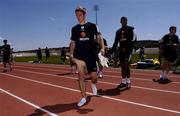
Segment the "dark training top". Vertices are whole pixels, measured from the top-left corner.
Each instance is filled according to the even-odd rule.
[[[177,48],[173,45],[176,44],[178,45],[179,43],[178,37],[179,36],[175,35],[166,34],[162,39],[162,41],[161,42],[163,51],[169,52],[173,52],[174,51],[175,52]]]
[[[179,42],[178,37],[179,36],[175,35],[166,34],[161,40],[160,45],[161,43],[162,49],[162,56],[167,60],[171,62],[174,62],[176,60],[177,56],[177,50],[176,52]]]
[[[87,23],[82,25],[78,24],[72,28],[71,36],[71,40],[74,40],[76,44],[76,46],[74,52],[74,56],[75,58],[83,60],[83,59],[87,57],[91,57],[94,56],[95,58],[96,52],[94,48],[95,41],[94,38],[95,40],[95,35],[98,35],[98,31],[96,25],[92,23],[88,22]]]
[[[41,50],[38,49],[36,52],[37,52],[37,56],[40,57],[42,57],[42,53]]]
[[[2,46],[3,55],[10,55],[11,51],[10,45],[7,44]]]
[[[119,42],[120,47],[119,48],[120,50],[124,48],[125,49],[127,50],[125,51],[131,51],[133,48],[134,43],[133,39],[134,33],[133,34],[134,27],[126,26],[124,27],[123,27],[118,30],[117,30],[116,34],[115,39],[112,50],[115,51],[117,47],[117,46]]]
[[[50,57],[50,53],[49,49],[45,49],[45,51],[46,57]]]

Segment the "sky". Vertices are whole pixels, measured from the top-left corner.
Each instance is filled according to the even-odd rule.
[[[87,20],[90,22],[95,23],[95,12],[93,9],[94,4],[99,6],[98,17],[98,26],[103,36],[107,41],[110,48],[114,41],[116,31],[121,27],[120,22],[120,18],[125,15],[128,19],[128,25],[135,27],[136,32],[137,34],[138,40],[157,40],[161,39],[164,35],[168,33],[168,30],[171,25],[175,25],[177,28],[177,35],[180,35],[180,0],[0,0],[0,45],[2,45],[2,40],[7,39],[15,51],[22,50],[26,50],[37,49],[38,47],[45,48],[47,45],[49,48],[56,47],[60,47],[69,46],[71,33],[71,28],[78,23],[75,16],[74,11],[76,7],[80,5],[86,7],[87,11]]]

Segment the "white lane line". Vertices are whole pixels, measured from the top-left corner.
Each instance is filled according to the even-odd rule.
[[[51,116],[59,116],[51,112],[46,110],[46,109],[41,108],[41,107],[34,104],[28,101],[13,94],[1,88],[0,87],[0,91],[2,91],[2,92],[7,94],[12,97],[18,99],[18,100],[27,104],[31,106],[44,112],[50,115]]]
[[[176,91],[163,90],[159,89],[149,88],[137,86],[132,86],[133,88],[147,90],[156,91],[160,92],[171,93],[176,94],[180,94],[180,92]],[[108,84],[115,85],[119,85],[119,84],[108,82],[100,81],[100,83]],[[99,81],[98,80],[98,82],[99,82]]]
[[[76,80],[78,79],[73,77],[67,76],[63,76],[51,74],[37,72],[24,70],[18,69],[13,69],[15,70],[25,72],[36,74],[44,75],[48,76],[61,77],[63,78]],[[132,88],[140,89],[154,91],[163,92],[167,93],[180,94],[180,92],[176,91],[163,90],[159,89],[150,88],[137,86],[132,86]],[[98,83],[106,84],[115,85],[119,85],[116,83],[114,83],[102,81],[98,81]]]
[[[0,90],[0,94],[2,94],[4,92]]]
[[[133,69],[132,72],[132,74],[136,75],[145,76],[151,76],[156,77],[157,76],[158,78],[161,72],[160,70],[159,73],[155,73],[154,74],[155,70],[145,70]],[[118,67],[117,70],[112,71],[110,70],[105,70],[105,72],[109,72],[116,73],[120,74],[120,70]],[[53,67],[53,68],[65,70],[68,69],[70,70],[70,68],[66,67],[68,66],[64,67],[60,66],[62,67]],[[50,66],[37,66],[40,68],[50,68]],[[172,75],[170,75],[170,76],[171,77],[180,79],[176,76]],[[19,64],[20,68],[22,66],[22,67],[26,67],[27,66],[23,65],[20,66]],[[142,73],[138,73],[134,71],[141,71]],[[144,72],[150,72],[148,73],[143,73]],[[111,67],[110,69],[112,69]]]
[[[21,67],[31,69],[38,69],[42,70],[55,71],[60,71],[58,70],[48,69],[44,69],[31,67],[19,66],[15,66],[17,67]],[[119,76],[111,75],[103,74],[103,76],[107,77],[111,77],[121,79],[120,74]],[[137,78],[133,77],[132,80],[137,80],[148,81],[152,82],[152,80],[151,79],[147,79]],[[67,73],[67,71],[62,71],[61,69],[61,72]],[[179,83],[180,83],[180,82],[179,81]]]
[[[44,70],[48,71],[46,70],[51,71],[60,71],[60,70],[46,69],[37,68],[31,67],[19,66],[15,66],[18,67],[22,67],[28,69],[38,69],[46,71]],[[130,79],[134,80],[147,81],[152,82],[152,79],[148,79],[136,78],[134,77]],[[111,75],[103,74],[103,76],[107,77],[111,77],[121,79],[120,74],[119,76]],[[176,82],[172,81],[174,82],[170,82],[176,84],[180,84],[180,82]],[[63,72],[67,73],[67,71],[62,71],[61,69],[61,72]],[[144,76],[144,74],[140,74],[140,75]],[[157,77],[159,76],[157,75],[156,75]],[[133,73],[132,75],[134,75]],[[139,75],[139,74],[138,73],[138,75]]]
[[[4,92],[0,90],[0,93],[4,93]],[[9,90],[5,90],[9,92],[11,91]]]
[[[177,114],[180,114],[180,111],[173,110],[165,108],[163,108],[155,106],[144,104],[131,101],[120,99],[107,96],[101,96],[99,97],[105,98],[107,99],[116,101],[130,104],[143,107],[149,108],[157,110],[169,112]],[[40,84],[42,84],[46,86],[46,85],[49,86],[63,89],[72,91],[76,92],[80,92],[79,90],[71,88],[61,86],[49,83],[44,82],[31,79],[24,78],[22,77],[9,74],[4,73],[3,75],[9,76],[23,80],[24,80],[37,83]],[[87,94],[92,95],[92,93],[88,92],[87,93]]]

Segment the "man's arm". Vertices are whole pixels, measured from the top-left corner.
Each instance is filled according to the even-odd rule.
[[[118,41],[119,37],[117,31],[116,34],[115,38],[111,52],[112,53],[117,49]]]
[[[163,52],[164,44],[164,40],[165,36],[159,40],[159,54],[158,59],[161,65],[161,60]]]
[[[70,40],[71,38],[70,47],[70,57],[73,58],[74,56],[74,52],[76,45],[76,40],[77,34],[76,36],[77,32],[76,33],[75,28],[72,28],[71,32],[71,36]]]
[[[137,35],[135,29],[133,31],[133,41],[132,39],[133,42],[137,41]]]
[[[132,46],[132,52],[133,54],[135,50],[134,49],[135,44],[137,40],[137,35],[135,29],[133,29],[133,33]]]
[[[99,30],[98,26],[94,24],[93,27],[94,32],[95,31],[96,38],[98,43],[100,44],[101,50],[100,51],[102,54],[103,56],[105,54],[105,50],[104,41],[102,35]]]
[[[98,33],[97,38],[101,47],[101,52],[103,56],[105,53],[105,48],[104,41],[101,34],[99,34]]]
[[[75,46],[75,41],[73,40],[71,40],[70,47],[70,57],[73,58],[74,56],[74,51],[76,44]]]

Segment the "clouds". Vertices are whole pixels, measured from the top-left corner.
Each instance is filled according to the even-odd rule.
[[[159,34],[153,33],[148,33],[145,35],[145,39],[150,40],[158,40],[158,39],[157,35]]]
[[[153,37],[153,34],[151,33],[149,33],[145,36],[149,37]]]
[[[47,18],[52,22],[55,22],[56,20],[56,18],[51,16]]]
[[[0,36],[0,41],[6,39],[4,38]]]

